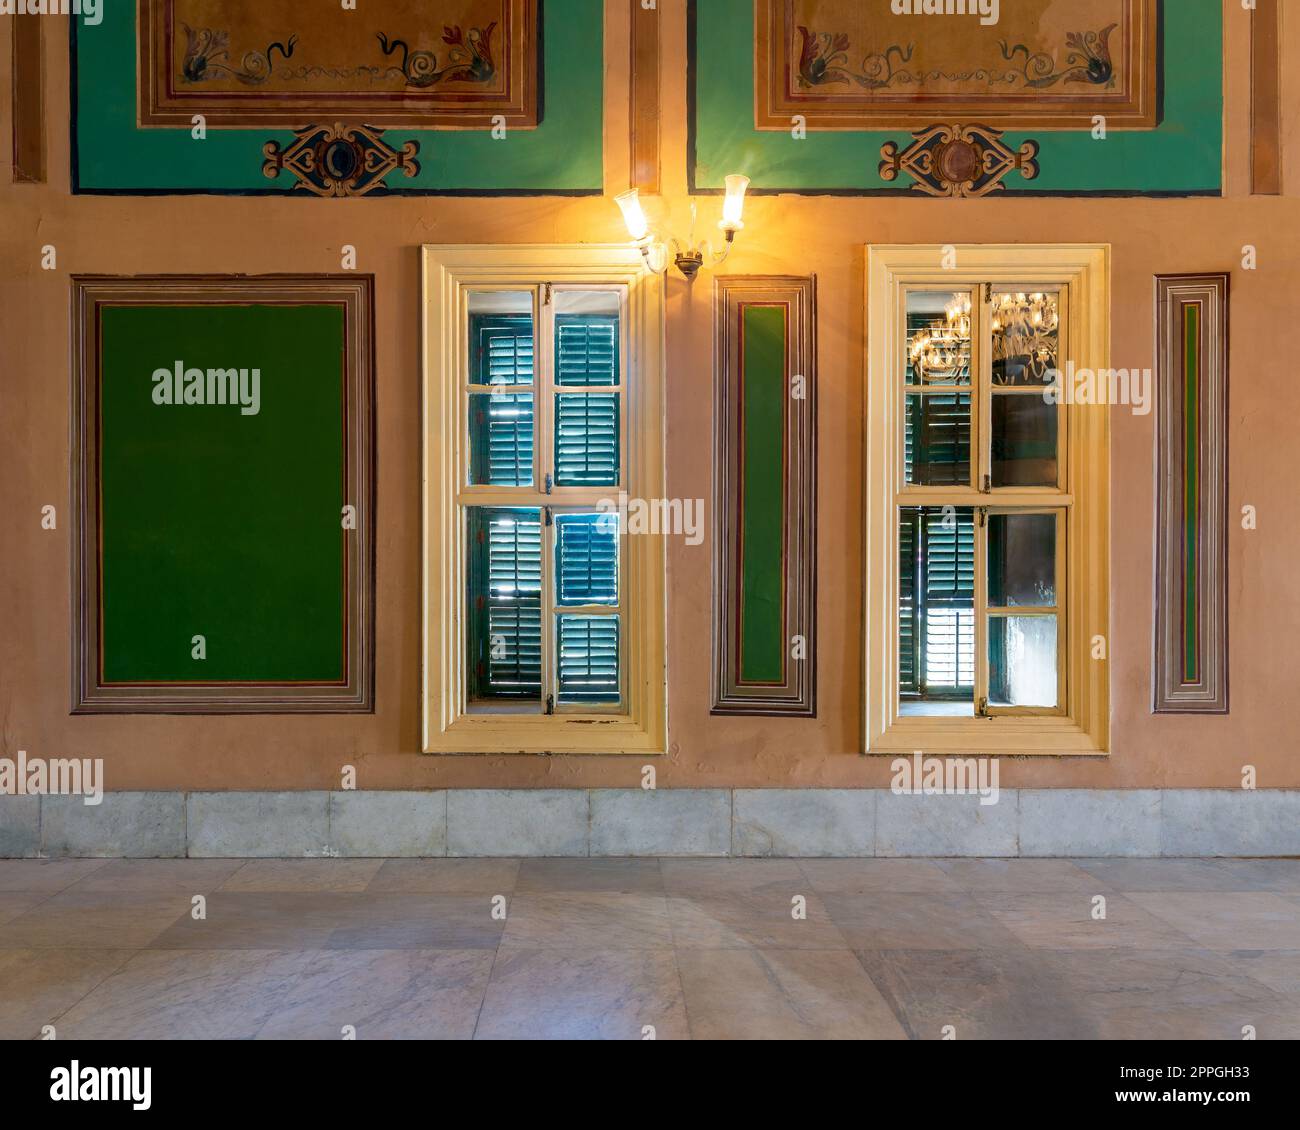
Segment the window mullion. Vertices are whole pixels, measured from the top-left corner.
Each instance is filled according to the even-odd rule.
[[[551,514],[552,499],[546,496],[546,485],[554,482],[554,303],[550,284],[543,283],[535,290],[537,343],[534,353],[534,384],[541,403],[535,408],[535,416],[542,424],[542,434],[537,445],[537,483],[544,496],[542,587],[542,628],[541,632],[543,685],[542,689],[543,705],[559,696],[556,683],[555,568],[556,529]]]
[[[977,459],[972,461],[975,471],[975,489],[986,495],[991,492],[992,372],[992,354],[991,283],[975,283],[978,301],[972,336],[972,343],[978,367],[978,377],[976,381]],[[987,570],[987,498],[984,506],[977,506],[974,525],[975,576],[973,600],[974,616],[975,679],[974,698],[977,713],[987,708],[989,681],[988,659]]]

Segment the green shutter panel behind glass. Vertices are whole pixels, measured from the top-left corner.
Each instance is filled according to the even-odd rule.
[[[594,315],[556,315],[557,353],[556,384],[562,386],[612,387],[619,385],[618,332],[619,321],[616,316]]]
[[[564,606],[598,605],[618,605],[618,553],[617,516],[597,514],[556,515],[557,604]]]
[[[538,510],[473,507],[468,510],[470,567],[470,696],[477,699],[522,698],[541,700],[541,522]]]
[[[611,393],[562,393],[555,396],[555,470],[557,486],[612,486],[618,484],[620,468],[619,395]],[[611,387],[619,384],[618,317],[605,315],[558,315],[556,319],[556,384],[560,387]]]
[[[619,616],[558,615],[558,652],[557,665],[559,700],[561,704],[615,704],[620,700],[619,683]]]
[[[534,335],[531,315],[471,314],[470,328],[473,351],[472,362],[472,383],[483,385],[526,385],[532,383],[534,370]]]
[[[973,515],[967,510],[960,510],[946,521],[942,509],[925,510],[924,546],[925,656],[924,682],[928,691],[973,689],[974,675],[974,615],[973,611],[975,556]]]
[[[917,621],[916,582],[917,563],[916,554],[919,513],[914,510],[903,510],[901,514],[899,528],[900,548],[899,561],[899,668],[900,690],[915,693],[918,689]]]
[[[596,514],[556,515],[557,604],[561,606],[618,605],[618,531],[615,517]],[[564,705],[617,703],[620,699],[619,658],[619,616],[558,614],[557,619],[557,677],[559,702]]]
[[[534,413],[532,393],[474,394],[470,396],[471,483],[500,486],[527,486],[532,484]],[[532,319],[527,315],[474,314],[470,317],[472,384],[500,387],[532,384],[534,376],[534,345]]]

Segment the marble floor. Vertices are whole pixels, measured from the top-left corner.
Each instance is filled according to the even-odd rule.
[[[557,1038],[1092,1039],[1197,1038],[1240,1040],[1249,1026],[1259,1039],[1300,1038],[1300,860],[894,860],[498,859],[296,860],[0,860],[0,1038],[32,1040],[52,1025],[57,1038]]]

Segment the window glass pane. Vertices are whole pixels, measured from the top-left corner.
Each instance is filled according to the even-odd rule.
[[[1035,394],[995,393],[992,398],[992,486],[996,488],[1015,486],[1055,486],[1057,482],[1057,432],[1058,406],[1045,402],[1042,396]]]
[[[908,292],[906,307],[906,382],[910,385],[935,384],[969,384],[971,360],[971,293],[967,291],[916,292]]]
[[[556,315],[556,384],[562,386],[614,386],[619,384],[619,320],[617,316],[585,315]]]
[[[557,394],[555,398],[555,481],[559,486],[595,486],[618,485],[620,471],[619,430],[619,394]]]
[[[945,393],[907,394],[904,446],[905,482],[909,485],[970,485],[971,397],[969,393]]]
[[[559,386],[617,386],[620,382],[620,293],[613,291],[585,291],[557,290],[554,295],[555,313],[555,383]]]
[[[1055,607],[1056,600],[1056,516],[1052,514],[989,514],[987,523],[988,571],[988,605],[993,608],[1014,607]]]
[[[527,385],[533,381],[534,361],[533,295],[529,292],[472,292],[469,297],[469,331],[468,354],[470,369],[469,380],[472,385]]]
[[[905,713],[944,714],[951,713],[972,714],[975,658],[974,627],[975,530],[973,508],[920,507],[900,509],[900,596],[899,619],[900,687]]]
[[[1056,707],[1058,698],[1057,659],[1057,617],[1053,615],[989,617],[989,702],[991,706]]]
[[[554,519],[556,535],[556,603],[561,606],[604,605],[616,606],[618,602],[618,515],[611,514],[557,514]]]
[[[532,393],[472,393],[469,398],[470,428],[470,483],[474,485],[531,486],[533,482],[534,410]]]
[[[619,655],[619,616],[557,615],[557,666],[558,702],[562,705],[611,705],[620,702]]]
[[[1039,386],[1054,383],[1048,374],[1058,366],[1059,330],[1059,292],[994,292],[992,300],[992,320],[993,342],[992,374],[994,386]]]
[[[468,593],[468,697],[473,701],[541,699],[541,512],[537,509],[486,507],[470,507],[467,511]]]

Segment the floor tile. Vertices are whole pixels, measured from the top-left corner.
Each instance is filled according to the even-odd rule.
[[[1271,995],[1225,955],[1191,945],[1156,949],[1120,949],[1104,951],[1040,951],[1036,956],[1065,994],[1091,1010],[1118,1008],[1143,1009],[1153,1012],[1185,1008],[1206,1008],[1262,1000]]]
[[[1228,962],[1234,970],[1271,991],[1283,994],[1300,992],[1300,950],[1234,950],[1223,954],[1224,960]]]
[[[347,1025],[354,1039],[467,1039],[472,1037],[486,990],[494,956],[492,949],[333,950],[309,953],[301,970],[293,975],[257,1035],[257,1039],[342,1039]]]
[[[814,889],[821,894],[852,894],[868,892],[922,893],[939,892],[956,892],[961,889],[957,882],[942,870],[936,861],[907,859],[826,859],[822,860],[800,860],[799,866]]]
[[[1095,1023],[1053,977],[1042,955],[1019,950],[927,950],[860,951],[857,958],[900,1020],[911,1039],[1081,1039],[1096,1036]]]
[[[661,894],[665,891],[659,859],[655,858],[601,858],[597,859],[529,859],[521,861],[516,888],[517,893],[604,892],[634,892]]]
[[[1081,869],[1094,876],[1113,889],[1126,892],[1167,891],[1229,890],[1241,889],[1242,877],[1229,860],[1186,859],[1084,859],[1072,861]]]
[[[0,891],[0,926],[31,909],[52,896],[49,892],[35,891]]]
[[[907,1035],[889,1006],[851,952],[831,950],[751,949],[679,951],[678,960],[693,1039],[899,1039]]]
[[[335,930],[351,923],[359,895],[335,892],[315,892],[236,893],[216,891],[206,898],[206,918],[196,919],[187,913],[154,940],[151,947],[159,949],[233,950],[287,950],[324,948]]]
[[[59,1017],[128,960],[135,951],[98,949],[36,949],[32,950],[0,950],[0,1040],[40,1039],[43,1026],[53,1024],[59,1037]]]
[[[646,1027],[653,1027],[655,1039],[683,1039],[689,1035],[680,977],[671,949],[630,949],[611,951],[581,946],[569,951],[551,949],[537,950],[504,945],[498,953],[475,1035],[475,1039],[647,1039]]]
[[[1300,896],[1285,896],[1259,892],[1217,892],[1137,893],[1130,896],[1136,903],[1206,947],[1218,950],[1283,950],[1300,949]]]
[[[742,894],[715,893],[668,897],[668,912],[675,944],[680,949],[729,949],[755,947],[778,949],[847,949],[845,938],[832,920],[824,900],[804,883],[802,890],[782,882],[752,889]],[[795,896],[803,901],[799,907],[793,902]],[[804,917],[795,917],[795,910],[799,910]]]
[[[670,948],[673,943],[665,897],[660,894],[598,891],[545,894],[517,893],[510,903],[503,944],[530,949],[590,946],[606,950],[629,949]]]
[[[1024,945],[1039,949],[1082,949],[1187,947],[1193,944],[1187,935],[1145,910],[1129,897],[1116,892],[1106,892],[1104,908],[1094,905],[1094,895],[1084,892],[1059,895],[994,893],[976,895],[982,909],[1003,925]],[[1105,917],[1094,917],[1103,910]]]
[[[363,895],[353,895],[347,920],[333,931],[328,942],[328,949],[493,949],[499,944],[505,922],[494,914],[493,898],[485,895],[452,894],[418,895],[367,892]]]
[[[63,890],[95,871],[108,865],[110,861],[106,859],[15,860],[3,859],[0,863],[0,891],[40,891],[57,892]]]
[[[391,859],[384,862],[366,890],[372,892],[481,894],[490,897],[500,894],[510,895],[515,887],[520,861],[512,859],[466,859]]]
[[[231,892],[328,891],[363,892],[380,869],[384,861],[375,859],[331,859],[274,859],[252,860],[245,863],[221,885],[221,890]]]
[[[804,892],[808,884],[798,862],[784,859],[662,859],[661,864],[665,892],[671,895],[722,893],[734,895],[782,884],[788,885],[791,895]]]
[[[0,926],[0,949],[42,948],[101,949],[132,949],[145,947],[190,909],[190,899],[182,894],[151,894],[140,892],[81,892],[70,890],[56,894]]]
[[[302,953],[253,950],[173,951],[146,950],[138,954],[73,1007],[58,1021],[59,1038],[140,1040],[201,1039],[251,1039],[273,1013],[295,977],[305,966],[309,957]]]
[[[117,891],[157,893],[206,894],[218,888],[227,879],[245,865],[243,860],[195,859],[120,859],[106,861],[107,865],[95,870],[74,885],[77,892]]]
[[[975,892],[1045,893],[1080,892],[1099,892],[1100,886],[1096,878],[1068,861],[1036,859],[954,859],[937,861],[937,866],[963,890]]]
[[[826,904],[832,919],[853,950],[927,950],[1018,949],[1021,944],[1004,926],[983,910],[972,895],[961,893],[938,894],[874,892],[856,895],[844,894],[826,896]]]

